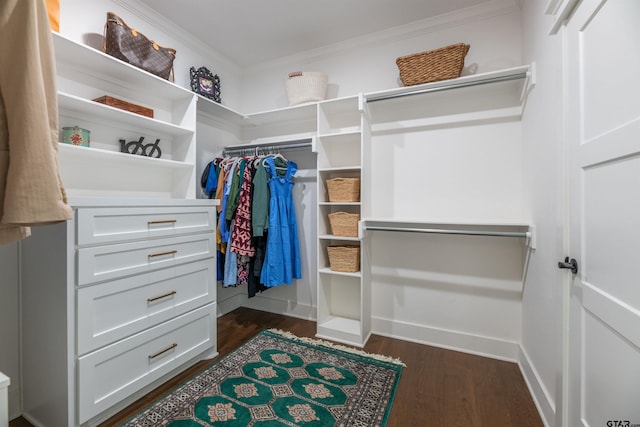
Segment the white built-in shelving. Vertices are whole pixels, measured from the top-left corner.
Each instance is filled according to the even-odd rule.
[[[450,124],[511,117],[518,118],[522,115],[528,91],[535,85],[534,66],[527,65],[478,74],[465,76],[455,79],[397,88],[365,94],[373,132],[390,131],[395,130],[406,131],[415,126],[445,126]]]
[[[198,114],[213,117],[239,128],[239,145],[250,146],[263,143],[313,138],[313,150],[317,155],[317,251],[318,263],[317,286],[317,336],[357,346],[364,346],[371,332],[371,234],[376,226],[407,232],[438,229],[470,234],[495,232],[508,237],[520,237],[529,249],[535,248],[535,228],[526,221],[472,219],[459,220],[427,218],[417,209],[413,218],[399,219],[395,215],[379,217],[376,206],[385,205],[384,195],[374,194],[372,183],[378,171],[372,171],[373,159],[372,137],[379,135],[397,135],[401,141],[403,133],[432,128],[453,127],[481,122],[519,120],[523,112],[528,92],[535,83],[534,67],[527,65],[449,80],[362,94],[251,114],[242,114],[202,97],[198,100]],[[327,248],[332,245],[360,245],[360,272],[340,272],[330,269]],[[360,202],[331,202],[328,197],[325,181],[337,177],[356,177],[361,179]],[[328,215],[337,212],[359,213],[361,218],[357,238],[332,235]]]
[[[353,237],[335,236],[332,231],[328,215],[339,212],[362,215],[363,209],[367,202],[362,197],[367,184],[362,181],[365,137],[368,126],[364,112],[363,96],[357,96],[334,100],[325,101],[318,104],[318,135],[316,147],[317,154],[318,182],[318,293],[317,336],[357,346],[364,346],[370,334],[371,289],[367,277],[366,249],[360,235]],[[328,254],[328,247],[333,246],[347,245],[360,247],[360,272],[342,272],[332,270]],[[361,180],[361,192],[359,200],[350,202],[334,202],[329,199],[326,182],[334,178],[357,178]]]
[[[195,160],[196,95],[180,86],[116,59],[102,52],[69,39],[57,33],[53,33],[57,64],[59,128],[78,126],[91,131],[89,148],[59,143],[60,174],[67,193],[72,197],[101,197],[196,198]],[[144,136],[144,145],[157,141],[162,153],[160,158],[120,153],[120,140],[137,141]],[[106,95],[152,109],[153,118],[115,108],[92,100]]]

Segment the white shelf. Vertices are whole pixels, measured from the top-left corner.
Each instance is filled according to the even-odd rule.
[[[317,324],[317,330],[316,337],[323,339],[327,339],[349,345],[362,348],[370,336],[369,332],[362,333],[363,325],[360,321],[344,317],[337,316],[333,316],[328,319]]]
[[[261,126],[296,121],[315,121],[317,116],[317,103],[309,103],[296,106],[287,107],[280,109],[269,110],[247,114],[244,124],[252,126]]]
[[[361,273],[359,272],[341,272],[332,270],[328,267],[324,268],[319,268],[318,271],[321,274],[326,274],[340,276],[359,278],[361,278]]]
[[[114,173],[123,172],[121,168],[130,167],[134,168],[141,167],[146,169],[155,168],[165,170],[169,169],[178,170],[191,170],[195,164],[178,161],[154,158],[113,151],[90,147],[76,146],[71,144],[59,143],[58,146],[59,154],[64,157],[65,161],[74,162],[86,162],[90,163],[95,162],[96,167],[102,162],[100,166],[112,168]]]
[[[195,191],[193,187],[193,177],[195,173],[195,165],[190,163],[168,160],[151,158],[130,154],[59,143],[59,155],[60,173],[63,184],[69,197],[127,197],[136,199],[145,198],[162,198],[173,199],[192,198],[186,196]]]
[[[359,139],[363,133],[358,129],[354,129],[350,130],[320,134],[317,136],[325,141],[323,142],[332,142],[339,143],[346,140],[355,139],[353,138]]]
[[[493,98],[502,98],[502,103],[520,110],[525,101],[527,89],[536,83],[531,79],[531,68],[527,65],[420,85],[363,93],[363,102],[368,104],[368,108],[373,110],[373,114],[394,108],[393,99],[378,101],[376,99],[391,96],[402,96],[402,103],[407,105],[409,99],[419,99],[422,104],[425,95],[445,91],[448,98],[456,98],[455,103],[459,104],[459,99],[454,92],[459,92],[462,98],[470,96],[463,90],[481,86],[480,98],[486,98],[488,94]],[[350,117],[352,123],[360,113],[359,96],[350,96],[294,106],[245,114],[198,95],[198,111],[236,125],[247,126],[259,126],[304,120],[315,120],[319,109],[330,121],[334,118]],[[328,123],[324,126],[319,126],[318,134],[321,138],[360,133],[359,124],[351,123],[346,126],[335,127]],[[409,96],[408,94],[417,91],[425,91],[425,93]],[[504,78],[512,78],[515,80],[503,81],[495,81]],[[112,59],[106,55],[96,50],[97,53]]]
[[[173,83],[117,59],[87,45],[81,44],[65,37],[53,31],[53,39],[59,73],[66,73],[72,71],[76,74],[90,75],[108,82],[115,83],[119,86],[126,85],[125,88],[156,97],[160,96],[165,99],[171,101],[183,100],[193,96],[193,93]]]
[[[388,100],[397,97],[401,97],[406,100],[409,96],[413,97],[441,91],[447,91],[449,96],[455,96],[452,91],[471,87],[484,86],[488,94],[507,96],[519,104],[523,101],[523,94],[529,82],[530,66],[526,65],[516,67],[440,81],[418,85],[397,88],[375,92],[370,92],[365,94],[365,98],[367,102],[376,102]],[[496,86],[506,82],[514,82],[516,83],[503,86],[503,93],[496,93]]]
[[[349,237],[332,235],[328,234],[323,234],[325,235],[320,235],[317,237],[321,240],[334,240],[347,241],[358,242],[361,240],[357,237]]]
[[[322,202],[317,203],[321,206],[361,206],[361,202]]]
[[[345,166],[344,167],[340,167],[322,168],[317,170],[321,173],[326,172],[330,173],[337,172],[359,172],[362,168],[359,166]]]
[[[62,114],[71,115],[93,121],[97,120],[102,121],[114,122],[118,125],[130,126],[153,133],[177,136],[194,134],[194,130],[155,119],[96,102],[59,91],[58,96],[59,107]]]
[[[327,320],[318,325],[320,327],[331,330],[340,331],[348,334],[359,335],[360,333],[360,321],[353,319],[343,317],[333,316]]]
[[[237,125],[242,125],[247,118],[247,116],[232,109],[198,94],[197,97],[197,105],[198,113],[203,113],[215,118]]]
[[[436,82],[369,93],[365,95],[374,133],[393,130],[404,131],[415,126],[438,126],[447,123],[494,119],[521,116],[528,91],[533,84],[529,65]]]

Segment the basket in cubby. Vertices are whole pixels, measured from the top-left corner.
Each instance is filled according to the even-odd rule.
[[[335,178],[326,180],[327,189],[330,202],[360,202],[360,178],[337,177],[339,178]]]
[[[355,214],[346,212],[336,212],[328,215],[331,228],[332,234],[336,236],[347,237],[358,237],[358,222],[360,218],[360,215],[356,213]]]
[[[401,80],[404,86],[409,86],[459,77],[463,69],[465,57],[471,45],[459,43],[443,47],[434,50],[398,57],[396,61],[400,74]]]
[[[330,267],[331,271],[344,272],[356,272],[360,271],[360,246],[356,245],[336,245],[327,247]]]

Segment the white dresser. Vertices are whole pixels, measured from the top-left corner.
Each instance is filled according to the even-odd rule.
[[[97,424],[173,375],[201,359],[216,356],[216,311],[215,200],[120,200],[79,198],[71,201],[75,219],[66,223],[33,229],[33,235],[22,243],[22,280],[23,396],[24,416],[36,426],[56,427]]]

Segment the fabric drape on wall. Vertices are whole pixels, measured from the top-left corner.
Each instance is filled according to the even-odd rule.
[[[9,243],[26,237],[30,234],[29,226],[59,222],[70,219],[72,215],[59,175],[58,156],[58,114],[55,61],[52,38],[44,0],[1,0],[0,5],[0,243]]]
[[[46,0],[46,5],[48,13],[49,22],[51,30],[58,32],[60,27],[60,0]]]

